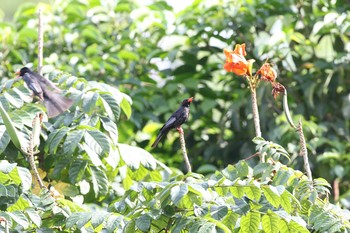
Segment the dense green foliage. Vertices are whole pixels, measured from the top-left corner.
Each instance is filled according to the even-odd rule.
[[[192,5],[177,13],[164,1],[156,1],[148,5],[140,5],[134,1],[58,0],[51,5],[42,4],[45,19],[44,50],[44,75],[55,82],[76,101],[71,110],[53,119],[45,119],[42,127],[37,157],[39,171],[46,184],[50,183],[57,196],[47,191],[31,187],[32,179],[25,153],[33,137],[32,122],[37,113],[44,111],[44,107],[33,99],[29,90],[19,81],[14,80],[14,71],[24,65],[37,65],[37,5],[23,4],[14,15],[14,22],[0,21],[0,75],[2,79],[0,135],[0,231],[5,227],[1,217],[6,218],[11,230],[19,232],[26,230],[78,232],[90,231],[147,232],[171,231],[210,232],[334,232],[350,230],[349,212],[329,202],[329,184],[323,179],[315,179],[312,183],[297,169],[302,170],[302,161],[297,157],[299,148],[297,135],[286,122],[279,98],[275,102],[270,94],[271,87],[262,83],[258,89],[258,95],[263,137],[278,144],[254,137],[249,91],[244,80],[222,71],[224,57],[221,51],[237,43],[246,43],[249,56],[261,65],[268,58],[279,72],[278,81],[287,87],[291,110],[296,120],[302,116],[314,175],[335,183],[341,194],[337,199],[343,207],[350,208],[350,137],[349,51],[350,23],[349,6],[340,2],[316,1],[312,3],[292,1],[229,1],[195,0]],[[182,167],[177,134],[172,132],[153,153],[158,161],[148,151],[160,125],[177,108],[180,101],[190,96],[195,97],[190,120],[184,127],[190,159],[197,173],[182,175],[178,169],[165,167]],[[270,163],[247,162],[240,160],[262,150],[276,162]]]

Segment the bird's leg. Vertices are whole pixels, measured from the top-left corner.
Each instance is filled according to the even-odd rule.
[[[180,126],[181,127],[177,127],[176,129],[180,134],[184,134],[182,127]]]

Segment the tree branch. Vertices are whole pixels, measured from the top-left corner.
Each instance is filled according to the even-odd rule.
[[[188,158],[186,148],[184,134],[183,128],[182,130],[181,126],[178,128],[177,129],[180,135],[180,140],[181,148],[185,163],[186,164],[187,172],[188,173],[192,172],[191,165]]]
[[[41,75],[42,75],[41,68],[42,70],[43,62],[43,24],[42,15],[42,11],[41,7],[39,7],[38,14],[38,61],[37,72]]]
[[[255,130],[256,137],[261,137],[260,121],[259,116],[257,101],[256,92],[256,88],[251,87],[251,98],[252,106],[253,118],[254,122]]]
[[[27,156],[32,170],[39,184],[41,189],[46,188],[40,176],[36,166],[35,164],[34,155],[34,148],[38,146],[40,143],[39,136],[40,138],[41,125],[42,119],[42,115],[40,112],[34,119],[32,125],[33,123],[33,130],[31,135],[30,136],[30,137]]]
[[[308,177],[309,181],[312,181],[312,175],[308,159],[308,154],[306,146],[305,138],[303,132],[301,119],[299,119],[299,123],[297,129],[298,135],[299,133],[300,147],[301,147],[300,154],[303,157],[304,161],[304,168]]]

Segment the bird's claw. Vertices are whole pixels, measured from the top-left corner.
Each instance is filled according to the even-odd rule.
[[[181,134],[183,134],[184,133],[182,127],[179,127],[175,129]]]

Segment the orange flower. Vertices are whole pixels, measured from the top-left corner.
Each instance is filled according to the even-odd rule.
[[[245,44],[237,44],[234,50],[233,51],[226,49],[224,49],[224,53],[226,57],[224,68],[226,71],[235,73],[237,75],[247,75],[251,76],[252,74],[252,65],[255,60],[251,59],[247,61],[245,58],[246,54],[245,48]]]
[[[261,79],[265,81],[274,82],[277,76],[277,72],[271,67],[269,63],[264,63],[257,73],[257,74],[261,74]]]

